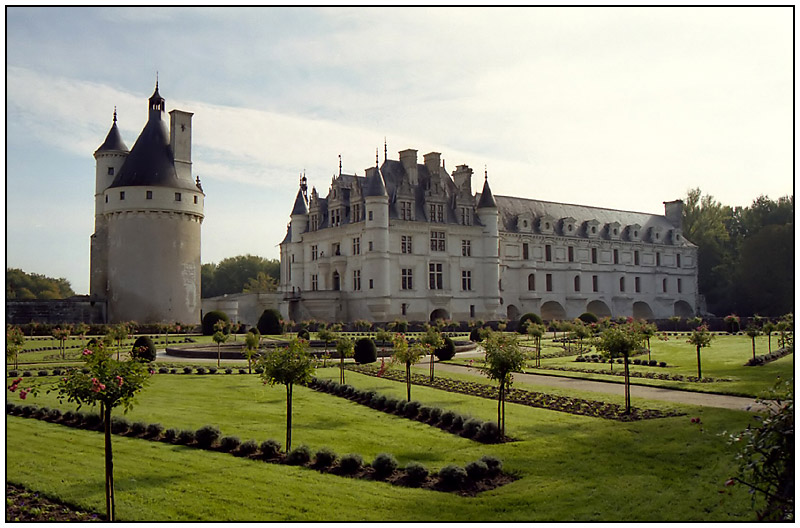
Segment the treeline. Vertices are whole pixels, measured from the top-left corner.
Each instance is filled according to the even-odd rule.
[[[702,195],[700,188],[689,191],[684,203],[683,222],[685,237],[698,246],[698,289],[706,299],[708,311],[719,316],[734,313],[740,315],[778,316],[794,311],[794,218],[793,195],[772,200],[765,196],[759,196],[749,207],[730,207],[715,201],[711,195]]]
[[[268,259],[247,254],[224,259],[217,264],[213,263],[202,264],[201,271],[201,298],[207,298],[226,294],[247,292],[252,293],[264,293],[276,291],[280,280],[280,262],[276,259]]]
[[[70,297],[75,295],[68,280],[64,278],[52,278],[44,275],[33,273],[27,273],[20,269],[12,268],[7,268],[6,281],[6,299],[26,300],[43,299],[61,299]]]

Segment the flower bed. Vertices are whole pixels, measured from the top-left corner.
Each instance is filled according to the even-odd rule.
[[[770,362],[774,361],[783,357],[793,352],[793,347],[786,347],[773,352],[768,354],[755,356],[755,358],[751,358],[744,366],[760,366]]]
[[[186,430],[165,429],[159,424],[131,423],[123,417],[115,417],[112,421],[113,434],[228,453],[232,455],[253,460],[304,467],[326,473],[353,478],[381,481],[400,486],[416,487],[474,497],[479,492],[493,489],[516,480],[515,476],[502,472],[502,461],[492,456],[486,455],[462,468],[451,465],[432,475],[422,464],[411,462],[404,470],[397,467],[392,456],[382,453],[370,464],[364,463],[360,455],[352,453],[339,457],[327,448],[320,449],[314,457],[307,446],[302,445],[286,454],[281,452],[281,444],[274,440],[268,440],[259,445],[253,440],[242,442],[236,436],[223,436],[219,430],[212,426],[204,426],[196,431]],[[39,419],[65,426],[97,431],[103,431],[102,419],[96,414],[69,411],[62,413],[56,409],[6,402],[6,414],[27,418]],[[474,465],[487,467],[485,471],[469,471]],[[455,478],[463,473],[464,478]]]
[[[722,382],[731,382],[732,380],[728,378],[713,378],[707,377],[699,378],[695,376],[686,376],[677,374],[673,374],[649,372],[643,372],[629,371],[629,376],[633,378],[652,379],[674,381],[703,383]],[[600,370],[584,369],[573,367],[551,366],[536,367],[536,370],[548,370],[597,374],[616,376],[624,376],[624,371],[620,370]]]
[[[506,394],[506,402],[514,403],[579,415],[624,421],[628,421],[684,415],[684,413],[632,407],[629,414],[624,413],[624,406],[600,401],[552,395],[520,389],[512,388]],[[438,389],[497,400],[498,394],[497,387],[481,383],[442,378],[437,378],[431,381],[429,377],[418,374],[412,374],[412,384],[432,387]],[[378,377],[379,368],[373,366],[361,365],[349,365],[344,368],[363,374]],[[395,381],[405,382],[405,374],[395,370],[384,371],[381,377]]]
[[[362,391],[349,385],[343,385],[332,380],[320,380],[314,377],[308,386],[314,390],[345,398],[357,403],[368,406],[376,410],[418,421],[438,428],[444,431],[483,443],[496,443],[514,441],[508,437],[500,438],[497,424],[491,421],[487,422],[435,407],[424,406],[419,402],[413,400],[408,402],[383,395],[374,391]]]

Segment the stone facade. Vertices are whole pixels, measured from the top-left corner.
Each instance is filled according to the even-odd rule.
[[[530,311],[547,319],[571,319],[586,311],[601,316],[630,316],[649,319],[694,315],[698,309],[696,247],[681,236],[681,201],[666,202],[664,216],[493,195],[486,176],[481,193],[472,193],[472,169],[461,164],[449,175],[439,153],[427,153],[420,165],[415,149],[399,152],[399,160],[387,160],[366,170],[364,176],[341,174],[334,178],[325,198],[313,188],[309,197],[305,177],[301,179],[286,237],[281,244],[281,313],[290,320],[351,321],[361,319],[372,321],[454,319],[513,320]]]
[[[176,110],[170,111],[170,126],[168,131],[164,118],[165,102],[156,89],[148,102],[148,121],[130,152],[122,140],[116,124],[116,111],[113,125],[104,143],[96,152],[95,231],[91,239],[91,265],[90,298],[107,303],[107,322],[132,321],[143,323],[170,322],[195,323],[200,320],[201,234],[205,196],[198,180],[193,179],[191,169],[191,113]]]

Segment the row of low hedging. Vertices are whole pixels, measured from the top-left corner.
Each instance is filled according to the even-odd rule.
[[[695,376],[686,376],[678,374],[633,371],[629,369],[629,376],[633,378],[654,379],[671,381],[703,383],[724,382],[731,382],[732,380],[728,378],[715,378],[707,377],[699,378]],[[542,366],[535,369],[538,370],[548,370],[597,374],[616,376],[625,376],[624,370],[598,370],[584,369],[572,367],[554,366]]]
[[[211,366],[207,367],[198,366],[166,367],[163,366],[158,368],[156,372],[160,374],[195,374],[202,375],[227,374],[248,374],[248,368],[219,368]],[[38,376],[42,377],[47,376],[58,376],[67,372],[67,368],[55,368],[51,370],[44,369],[35,371],[27,370],[22,371],[16,370],[9,370],[6,377],[33,377],[34,373]],[[253,368],[253,373],[260,374],[263,370],[259,367]],[[79,369],[84,373],[88,374],[90,369],[83,367]]]
[[[633,421],[674,416],[686,414],[675,411],[665,411],[654,409],[642,409],[632,406],[629,413],[625,413],[625,407],[620,405],[594,400],[554,395],[512,388],[506,392],[506,402],[519,404],[573,414],[622,421]],[[427,376],[412,373],[412,383],[443,390],[496,400],[498,396],[498,387],[491,385],[442,377],[432,380]],[[366,375],[378,376],[378,370],[375,366],[349,365],[344,368]],[[380,377],[400,382],[405,382],[405,373],[388,369]]]
[[[424,405],[418,401],[408,401],[381,394],[375,391],[360,390],[350,385],[339,383],[333,380],[321,380],[314,377],[308,387],[315,390],[342,397],[367,406],[377,410],[414,420],[436,427],[444,431],[484,443],[497,443],[501,441],[499,430],[495,422],[482,420],[437,407]],[[503,441],[511,440],[505,437]]]
[[[412,462],[402,469],[393,455],[385,453],[378,454],[368,465],[358,453],[351,453],[340,456],[326,446],[313,453],[308,446],[302,445],[286,453],[282,452],[281,443],[271,438],[259,444],[254,438],[243,442],[236,436],[224,436],[216,426],[207,425],[195,430],[165,429],[160,423],[131,422],[123,417],[112,417],[111,432],[117,435],[227,453],[237,456],[274,463],[307,467],[326,473],[357,478],[386,481],[391,484],[470,494],[495,488],[514,479],[502,471],[502,462],[494,456],[486,455],[464,466],[449,465],[432,474],[425,466],[417,462]],[[103,423],[100,414],[66,411],[31,405],[18,405],[8,401],[6,411],[9,415],[43,420],[61,425],[95,431],[103,431]]]
[[[623,359],[621,358],[605,360],[604,358],[594,353],[593,355],[579,356],[575,359],[575,362],[611,363],[623,364]],[[666,362],[662,361],[641,359],[637,358],[632,359],[628,358],[628,364],[646,366],[657,366],[665,369],[668,366]]]
[[[760,366],[770,362],[781,358],[793,352],[793,347],[785,347],[764,355],[758,355],[753,358],[749,359],[745,366]]]

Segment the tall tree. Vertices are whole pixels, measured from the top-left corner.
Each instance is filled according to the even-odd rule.
[[[202,297],[207,298],[232,293],[242,293],[248,285],[253,288],[257,289],[269,283],[269,276],[277,283],[280,279],[280,262],[276,259],[268,259],[248,254],[224,259],[217,264],[202,264],[201,270]],[[259,272],[264,274],[263,282],[259,277]]]
[[[63,278],[53,278],[43,275],[35,273],[29,273],[17,268],[7,268],[6,279],[6,299],[58,299],[67,298],[75,295],[69,282]]]
[[[307,383],[311,380],[314,369],[314,362],[308,350],[308,341],[295,338],[289,342],[288,346],[267,351],[259,360],[258,364],[262,369],[261,378],[271,385],[281,384],[286,387],[287,409],[286,444],[286,452],[291,451],[293,385]]]

